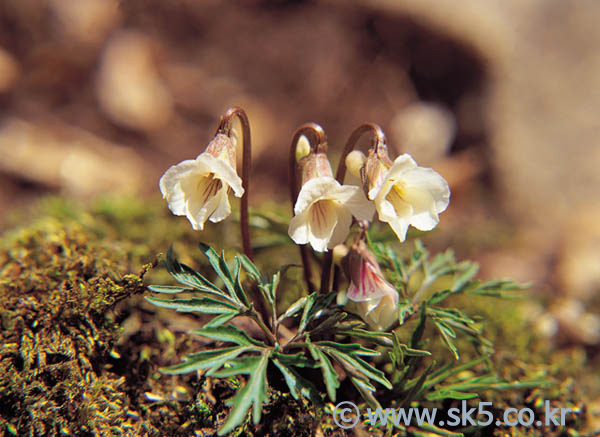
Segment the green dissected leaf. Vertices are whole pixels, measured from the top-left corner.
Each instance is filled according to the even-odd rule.
[[[366,380],[361,378],[355,377],[351,377],[351,381],[357,389],[363,398],[372,409],[382,408],[380,404],[374,396],[373,394],[375,391],[375,387]]]
[[[392,340],[392,349],[389,353],[392,363],[395,375],[399,368],[404,365],[404,354],[403,350],[401,346],[402,344],[400,341],[396,332],[393,332]]]
[[[341,321],[346,317],[342,316],[333,316],[336,318],[332,321],[327,317],[337,310],[329,308],[331,303],[337,294],[336,292],[331,292],[325,295],[319,295],[315,292],[308,296],[303,308],[303,312],[300,320],[298,333],[303,333],[309,323],[320,318],[324,318],[322,323],[332,323],[334,324]]]
[[[263,404],[267,398],[267,383],[266,372],[269,359],[269,354],[265,352],[261,355],[253,358],[244,372],[250,375],[249,379],[245,385],[237,391],[234,397],[226,403],[233,406],[225,422],[222,427],[217,433],[222,436],[229,433],[243,422],[249,409],[253,407],[253,420],[254,424],[259,424],[261,416]]]
[[[447,399],[466,400],[478,397],[477,393],[467,393],[453,390],[449,389],[440,389],[433,392],[429,393],[425,395],[425,399],[429,401],[435,401]]]
[[[363,377],[377,381],[388,389],[392,389],[392,384],[387,380],[383,372],[375,368],[363,360],[355,353],[347,353],[339,349],[331,347],[319,347],[338,362],[349,373],[360,378]]]
[[[460,272],[455,275],[454,281],[451,289],[452,293],[459,293],[463,291],[470,285],[473,278],[479,270],[479,265],[476,263],[465,261],[458,265]]]
[[[147,287],[150,291],[158,293],[173,294],[184,292],[189,292],[194,290],[187,288],[182,287],[174,286],[152,285],[151,285]]]
[[[403,400],[399,403],[398,407],[403,407],[407,403],[413,400],[418,398],[421,393],[424,389],[424,385],[428,377],[432,372],[435,367],[436,363],[434,360],[420,376],[409,381],[404,385],[404,389],[408,390]]]
[[[311,314],[311,310],[317,298],[317,293],[315,292],[308,296],[304,305],[303,310],[302,317],[301,315],[298,331],[298,333],[302,333],[306,327],[309,321],[309,317]]]
[[[339,330],[334,333],[337,335],[345,335],[369,340],[381,345],[388,347],[392,345],[392,334],[390,333],[378,331],[370,331],[363,329],[355,328],[353,329],[349,329]]]
[[[466,294],[496,297],[507,298],[521,297],[519,294],[511,293],[517,290],[521,290],[529,287],[529,284],[525,284],[521,285],[509,280],[491,280],[481,284],[475,284],[475,288],[466,291]]]
[[[425,350],[415,349],[409,347],[405,344],[401,343],[396,332],[393,332],[393,345],[392,349],[389,353],[395,370],[401,366],[404,366],[405,361],[405,357],[414,357],[431,356],[431,353]]]
[[[167,270],[176,281],[193,289],[222,296],[228,296],[217,287],[197,272],[190,267],[184,264],[178,262],[174,255],[172,244],[168,250],[164,263]]]
[[[419,323],[413,332],[410,343],[410,347],[414,349],[418,349],[420,344],[421,338],[424,332],[426,323],[426,319],[427,307],[426,303],[421,304],[420,312]]]
[[[268,296],[270,302],[271,302],[275,303],[276,293],[281,277],[283,269],[287,269],[287,266],[279,270],[274,274],[273,274],[271,282],[265,286],[267,296]]]
[[[425,397],[429,400],[439,400],[447,398],[456,399],[469,399],[479,396],[474,392],[482,390],[500,390],[520,388],[530,388],[551,385],[552,383],[546,380],[538,380],[511,382],[499,380],[496,375],[490,374],[485,375],[476,376],[466,380],[440,386],[434,391],[430,393]],[[440,376],[429,378],[432,380],[439,380]],[[431,386],[431,383],[426,384]]]
[[[252,338],[245,332],[231,325],[224,326],[208,327],[207,326],[191,331],[194,334],[219,341],[235,343],[239,345],[243,345],[265,347],[265,344]]]
[[[257,355],[247,355],[245,356],[239,357],[224,365],[222,369],[213,372],[209,375],[216,378],[226,378],[238,375],[245,374],[251,374],[254,369],[257,359],[261,356]]]
[[[341,344],[336,342],[328,341],[319,341],[312,343],[322,348],[330,348],[335,349],[341,352],[355,355],[360,356],[377,356],[381,355],[381,353],[371,349],[366,348],[359,344]]]
[[[329,359],[318,347],[307,341],[309,350],[314,360],[319,362],[330,401],[335,402],[336,396],[336,391],[339,386],[338,375]]]
[[[236,294],[239,298],[246,306],[250,306],[250,302],[243,289],[241,282],[240,276],[241,266],[241,262],[239,258],[235,256],[234,261],[234,270],[233,275],[234,289]]]
[[[259,283],[259,284],[264,282],[262,275],[259,270],[253,262],[245,255],[239,255],[239,258],[243,267],[255,282]]]
[[[309,296],[303,296],[295,302],[278,318],[278,322],[280,322],[285,319],[291,317],[292,317],[302,310],[306,304],[308,300]]]
[[[411,356],[415,357],[424,356],[429,356],[433,355],[428,351],[419,349],[413,349],[403,344],[399,344],[402,351],[405,356]]]
[[[307,367],[314,368],[318,367],[317,363],[313,360],[307,358],[304,352],[299,352],[295,354],[285,354],[278,352],[274,352],[273,356],[277,358],[279,361],[288,366],[301,367]]]
[[[290,390],[290,392],[295,399],[299,399],[300,394],[317,405],[321,405],[322,403],[321,397],[318,391],[311,382],[301,377],[292,367],[285,364],[280,360],[276,358],[273,358],[273,362],[279,369],[282,373]]]
[[[442,319],[445,322],[449,322],[453,321],[467,325],[471,325],[476,322],[467,316],[461,311],[457,309],[447,309],[436,307],[428,307],[428,314],[438,319]]]
[[[415,251],[411,255],[409,260],[409,264],[406,270],[406,276],[409,277],[417,271],[423,264],[430,254],[428,252],[420,240],[415,240]]]
[[[321,317],[322,321],[310,331],[311,335],[321,332],[326,331],[330,331],[336,325],[343,320],[348,317],[348,314],[344,312],[332,310],[326,311],[321,311]]]
[[[457,337],[453,329],[441,320],[438,319],[433,321],[436,327],[437,327],[441,334],[444,342],[448,348],[453,354],[457,360],[460,359],[457,349],[452,340]]]
[[[198,353],[187,355],[184,362],[165,368],[160,369],[161,373],[174,374],[179,374],[186,373],[198,370],[204,370],[208,369],[213,371],[217,369],[227,362],[235,358],[242,353],[254,349],[254,348],[246,346],[232,346],[234,347],[229,347],[204,351]]]
[[[224,258],[223,254],[219,255],[209,246],[201,242],[199,245],[202,251],[208,259],[213,269],[222,280],[230,296],[235,300],[246,305],[246,307],[249,303],[248,298],[240,287],[236,286],[236,279],[232,274]],[[239,273],[239,266],[238,271]]]
[[[294,264],[287,264],[282,267],[274,274],[272,276],[271,280],[269,281],[262,275],[257,267],[250,259],[243,255],[238,258],[243,266],[253,280],[257,283],[262,294],[265,299],[269,304],[273,311],[275,307],[275,301],[276,291],[280,281],[281,276],[288,268],[298,266]]]
[[[216,327],[221,326],[225,324],[238,315],[239,315],[239,312],[235,311],[237,312],[225,313],[221,314],[215,317],[210,321],[204,325],[205,328],[212,327]]]
[[[166,308],[175,309],[179,312],[199,312],[207,314],[237,313],[240,310],[233,303],[227,302],[207,297],[184,299],[166,299],[150,297],[145,297],[146,300],[157,306]]]
[[[425,386],[430,387],[441,382],[454,375],[466,370],[470,369],[475,366],[489,359],[489,356],[484,356],[470,361],[460,366],[453,366],[454,362],[450,362],[433,373],[431,375],[427,380]]]
[[[431,296],[427,301],[429,305],[433,305],[438,303],[442,301],[447,297],[453,293],[451,289],[445,289],[447,290],[438,291],[434,292]]]
[[[409,299],[405,299],[403,300],[401,299],[398,304],[399,314],[399,323],[401,327],[405,322],[407,317],[411,315],[415,312],[415,308],[413,304]]]

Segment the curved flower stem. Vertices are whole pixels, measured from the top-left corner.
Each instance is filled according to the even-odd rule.
[[[251,140],[249,120],[245,111],[238,107],[230,107],[221,118],[217,129],[217,133],[223,133],[229,136],[231,133],[233,117],[237,117],[240,121],[242,129],[242,145],[243,149],[242,164],[242,185],[244,192],[241,201],[240,221],[243,249],[245,255],[251,260],[253,260],[253,252],[250,240],[249,227],[248,199],[249,197],[249,187],[251,167]]]
[[[348,154],[354,150],[358,141],[363,134],[371,132],[373,136],[372,145],[377,155],[383,154],[387,154],[387,141],[384,133],[380,126],[374,123],[369,122],[361,125],[354,130],[346,143],[339,162],[336,173],[336,180],[341,184],[343,184],[346,172],[346,165],[345,161]],[[333,255],[332,250],[324,253],[322,264],[322,274],[320,290],[321,294],[328,293],[330,286]]]
[[[313,134],[317,146],[313,146],[313,150],[324,152],[326,148],[326,136],[322,127],[315,123],[307,123],[300,126],[294,134],[290,145],[289,158],[289,175],[290,198],[292,210],[292,215],[294,215],[294,208],[299,193],[298,184],[298,165],[296,161],[296,151],[297,143],[301,136],[307,134]],[[310,253],[307,245],[299,245],[300,252],[303,266],[305,279],[309,293],[314,292],[316,288],[312,280],[312,269],[310,263]]]

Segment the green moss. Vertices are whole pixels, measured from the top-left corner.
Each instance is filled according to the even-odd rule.
[[[85,207],[59,198],[49,198],[13,216],[14,227],[0,238],[0,341],[0,429],[8,435],[191,435],[197,432],[212,434],[223,422],[229,409],[224,401],[232,395],[240,380],[216,381],[191,375],[169,376],[158,373],[158,367],[177,363],[186,352],[196,352],[202,347],[188,336],[177,333],[199,325],[199,319],[171,314],[145,304],[141,296],[144,291],[143,278],[156,256],[174,242],[182,261],[203,272],[197,243],[201,240],[232,252],[238,250],[238,225],[233,219],[218,226],[209,225],[201,235],[193,231],[185,219],[171,215],[161,200],[102,199]],[[537,408],[541,399],[551,399],[557,406],[574,408],[582,412],[563,430],[528,429],[531,435],[575,434],[586,426],[585,399],[593,395],[590,381],[597,380],[593,365],[584,348],[556,350],[536,337],[518,309],[523,302],[481,298],[460,298],[450,303],[472,314],[480,314],[486,336],[495,343],[494,367],[508,380],[544,378],[554,384],[548,388],[484,393],[485,400],[492,400],[495,407],[524,405]],[[247,425],[238,430],[240,435],[313,435],[319,429],[326,435],[346,435],[331,421],[331,414],[274,389],[260,426]],[[283,264],[298,262],[296,250],[275,232],[254,228],[258,264],[272,271]],[[302,271],[291,269],[279,287],[284,306],[305,292],[300,280]],[[256,227],[285,229],[284,211],[281,215],[255,218]],[[172,283],[164,268],[149,270],[147,283]],[[442,345],[430,344],[438,363],[453,359]],[[458,344],[464,361],[475,355],[472,345]],[[496,436],[512,430],[498,428]]]
[[[164,316],[135,296],[145,291],[142,279],[152,265],[156,265],[156,256],[174,242],[188,263],[202,269],[189,256],[197,253],[198,233],[192,231],[186,220],[172,216],[160,200],[145,202],[134,199],[101,199],[85,206],[61,198],[49,197],[25,210],[12,214],[13,227],[0,238],[0,341],[0,427],[5,433],[17,435],[188,435],[200,430],[213,433],[224,420],[229,409],[224,402],[240,384],[239,380],[207,382],[190,375],[183,377],[166,376],[157,372],[159,366],[174,363],[185,353],[197,349],[187,336],[174,336],[170,327],[173,318],[169,313]],[[205,240],[236,249],[237,223],[231,221],[220,229],[209,224],[202,236]],[[151,282],[169,282],[168,275],[163,269],[150,270]]]

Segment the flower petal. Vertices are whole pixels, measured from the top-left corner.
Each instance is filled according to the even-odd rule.
[[[425,231],[432,230],[438,224],[439,218],[432,195],[427,191],[416,188],[407,187],[403,191],[405,201],[413,207],[413,212],[410,218],[410,224],[418,229]]]
[[[231,212],[231,209],[228,196],[228,187],[222,187],[215,197],[217,197],[218,205],[216,209],[210,217],[209,220],[214,223],[220,222],[229,216]]]
[[[352,222],[352,214],[349,209],[342,205],[338,205],[336,214],[337,216],[337,223],[334,229],[327,247],[331,249],[337,245],[343,243],[346,239],[349,233]]]
[[[181,186],[181,181],[193,172],[197,170],[197,166],[195,160],[186,160],[176,165],[172,166],[164,173],[159,182],[159,187],[163,198],[167,200],[169,209],[176,215],[185,215],[185,193]]]
[[[288,234],[296,244],[307,244],[309,240],[308,234],[309,236],[308,215],[308,211],[306,211],[301,214],[295,215],[292,219],[289,226],[288,230]]]
[[[333,200],[323,199],[314,203],[309,207],[308,214],[309,233],[308,238],[310,243],[314,250],[320,252],[327,251],[328,245],[338,221],[338,209]]]
[[[393,164],[386,175],[386,179],[392,180],[396,181],[402,179],[404,174],[412,169],[419,168],[416,162],[411,155],[405,153],[399,156],[395,159]]]
[[[219,204],[219,197],[215,195],[210,196],[204,203],[203,199],[205,199],[204,194],[198,190],[196,190],[189,199],[186,204],[186,216],[192,225],[194,230],[203,230],[205,221],[216,211]]]
[[[384,201],[376,206],[378,206],[378,216],[381,222],[386,222],[390,226],[397,236],[401,242],[404,242],[406,238],[406,234],[410,223],[410,216],[399,216],[393,213],[394,209],[390,202]]]
[[[398,298],[398,293],[395,291],[380,298],[376,305],[369,305],[363,319],[366,321],[370,328],[382,331],[387,329],[398,320],[398,310],[397,306]]]
[[[417,188],[429,192],[435,204],[435,209],[437,213],[443,212],[447,207],[449,203],[450,191],[448,184],[444,178],[432,169],[419,167],[405,172],[402,179],[405,184],[406,188]]]
[[[208,168],[210,172],[214,173],[216,178],[220,179],[226,184],[231,187],[236,197],[241,197],[244,192],[241,179],[233,168],[224,160],[215,157],[205,152],[201,154],[196,158],[196,162],[204,168]]]
[[[330,177],[316,177],[307,181],[302,187],[299,193],[294,209],[295,216],[301,213],[305,210],[315,201],[322,198],[331,198],[332,194],[337,192],[341,185],[334,179]]]
[[[371,221],[375,211],[375,205],[366,198],[362,189],[358,186],[342,185],[335,194],[335,199],[344,203],[346,207],[350,210],[351,214],[359,220]]]

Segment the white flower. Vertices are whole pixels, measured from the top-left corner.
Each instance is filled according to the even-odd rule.
[[[368,198],[374,200],[379,219],[389,224],[401,241],[405,240],[409,224],[422,231],[432,230],[439,222],[439,214],[447,208],[450,196],[449,186],[443,177],[430,168],[419,167],[410,155],[404,154],[397,158],[387,172],[381,175],[378,181],[369,184]]]
[[[290,223],[288,232],[293,241],[298,244],[305,244],[310,243],[314,250],[321,252],[333,247],[338,244],[344,242],[349,232],[353,216],[360,220],[371,220],[374,213],[373,203],[368,201],[360,188],[356,186],[342,185],[331,177],[323,176],[309,179],[302,187],[298,196],[294,209],[295,215]]]
[[[235,158],[228,154],[227,148],[231,143],[231,139],[219,133],[204,152],[194,160],[186,160],[169,168],[161,178],[159,184],[162,195],[168,202],[168,207],[174,215],[185,215],[192,225],[194,230],[203,230],[205,222],[209,220],[214,223],[224,220],[231,212],[228,196],[229,188],[233,190],[235,196],[240,197],[244,194],[241,180],[232,166],[231,161],[235,166]],[[226,147],[216,147],[220,153],[215,157],[210,151],[214,152],[215,146],[221,146],[223,142]]]
[[[360,316],[367,325],[372,329],[381,331],[385,331],[394,323],[398,320],[398,293],[394,290],[379,298],[356,303],[356,307]]]
[[[372,329],[381,330],[387,330],[398,318],[398,293],[394,287],[385,280],[380,268],[371,252],[367,248],[362,240],[353,246],[346,259],[345,269],[350,279],[350,283],[346,296],[352,303],[350,308],[355,310],[360,316]]]

